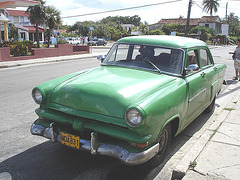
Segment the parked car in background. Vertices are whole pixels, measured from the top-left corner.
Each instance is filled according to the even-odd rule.
[[[112,47],[106,57],[100,56],[102,66],[67,75],[44,83],[34,88],[32,92],[33,99],[41,106],[35,111],[39,118],[31,126],[31,134],[42,136],[70,147],[81,150],[86,150],[92,153],[114,157],[126,164],[133,165],[144,164],[154,166],[162,162],[165,157],[172,138],[180,133],[185,128],[198,116],[203,112],[212,112],[214,109],[216,96],[221,91],[226,65],[220,64],[215,64],[211,53],[206,43],[195,39],[172,36],[140,36],[138,37],[129,37],[118,40]]]
[[[68,40],[67,40],[69,44],[78,45],[82,42],[81,41],[79,38],[68,38]]]
[[[48,44],[48,40],[44,40],[46,41],[43,41],[43,44]],[[52,43],[50,39],[50,45]]]
[[[107,43],[108,42],[103,39],[98,39],[100,38],[96,39],[92,39],[94,40],[88,42],[87,44],[89,45],[96,46],[101,46],[101,45],[105,46]]]

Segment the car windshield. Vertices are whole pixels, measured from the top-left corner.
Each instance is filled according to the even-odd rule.
[[[180,49],[169,48],[154,46],[147,45],[131,44],[118,44],[116,43],[111,49],[103,62],[103,66],[104,65],[123,66],[133,68],[144,69],[161,72],[172,73],[177,74],[181,74],[182,72],[183,63],[184,51]]]

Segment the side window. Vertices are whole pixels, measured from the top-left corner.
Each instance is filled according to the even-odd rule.
[[[211,63],[210,57],[207,50],[205,49],[200,49],[200,50],[201,63],[202,67],[212,64]]]
[[[199,59],[197,50],[192,50],[188,52],[187,60],[186,64],[186,68],[187,67],[192,64],[197,64],[199,67]]]

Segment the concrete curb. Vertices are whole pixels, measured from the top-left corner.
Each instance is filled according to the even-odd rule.
[[[234,94],[240,93],[237,91],[232,94],[228,94],[225,98],[221,103],[221,109],[218,110],[221,112],[214,112],[214,115],[211,117],[213,122],[208,129],[206,129],[204,133],[193,146],[172,171],[172,175],[171,179],[182,179],[186,174],[186,173],[189,169],[189,167],[190,163],[195,161],[200,154],[204,149],[204,148],[212,137],[213,137],[216,132],[215,132],[218,128],[225,120],[231,112],[223,109],[227,107],[229,108],[233,108],[234,106],[233,100],[234,102],[236,95]],[[225,92],[231,91],[231,89],[235,86],[237,87],[237,85],[233,85],[229,85],[226,89]]]
[[[0,68],[8,68],[21,66],[26,65],[36,64],[45,63],[57,62],[64,61],[80,59],[84,59],[97,57],[97,55],[95,54],[81,54],[79,55],[64,56],[52,57],[44,58],[34,59],[26,60],[12,61],[0,62]]]

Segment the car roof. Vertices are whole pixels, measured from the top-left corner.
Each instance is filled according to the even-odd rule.
[[[157,35],[147,35],[143,36],[135,36],[123,38],[117,41],[117,42],[122,43],[131,43],[142,44],[155,45],[167,47],[182,48],[189,48],[199,46],[205,46],[206,48],[207,44],[206,43],[200,40],[196,39],[183,37],[177,36],[158,35]]]

